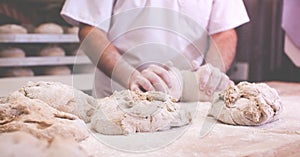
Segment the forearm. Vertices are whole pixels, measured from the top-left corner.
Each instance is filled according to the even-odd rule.
[[[234,59],[236,53],[237,39],[236,31],[234,29],[230,29],[232,30],[229,30],[214,34],[211,36],[213,41],[214,42],[211,43],[216,45],[212,45],[207,55],[208,61],[208,62],[212,62],[211,64],[219,68],[222,72],[226,72],[230,67]]]
[[[94,64],[103,72],[108,76],[118,82],[125,87],[128,88],[128,80],[126,79],[129,79],[131,73],[135,71],[134,68],[122,59],[122,55],[118,52],[117,48],[109,41],[105,32],[92,26],[91,26],[84,24],[80,24],[79,38],[81,42],[81,47]]]

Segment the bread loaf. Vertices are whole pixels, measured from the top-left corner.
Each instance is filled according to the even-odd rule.
[[[38,26],[38,27],[34,29],[34,33],[43,34],[63,34],[63,29],[60,25],[53,23],[45,23]]]

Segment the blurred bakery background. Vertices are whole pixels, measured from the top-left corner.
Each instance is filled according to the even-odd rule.
[[[88,83],[87,79],[92,79],[94,70],[89,59],[85,56],[84,52],[78,52],[79,45],[79,41],[77,36],[78,28],[71,26],[62,19],[59,13],[63,4],[64,0],[0,0],[0,87],[1,85],[0,97],[17,89],[27,81],[36,81],[40,80],[49,81],[59,81],[67,84],[71,84],[75,81],[85,83],[76,83],[76,88],[89,92],[93,85]],[[298,66],[300,65],[295,58],[291,58],[285,52],[285,32],[282,28],[282,16],[283,4],[282,0],[244,0],[251,22],[237,28],[238,36],[238,43],[237,52],[234,63],[228,73],[231,79],[237,82],[245,80],[252,82],[279,81],[296,82],[300,82],[300,70]]]
[[[75,82],[85,82],[80,84],[76,84],[77,88],[87,92],[91,91],[92,84],[88,83],[87,79],[92,79],[93,67],[90,61],[82,51],[78,51],[79,46],[79,40],[77,36],[78,28],[67,24],[59,15],[60,10],[64,1],[62,0],[1,0],[0,3],[0,84],[1,88],[0,92],[0,96],[4,96],[6,94],[19,88],[28,81],[59,81],[69,85],[71,85]]]

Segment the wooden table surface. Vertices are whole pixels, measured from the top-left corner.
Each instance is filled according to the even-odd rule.
[[[207,113],[211,103],[200,103],[196,105],[197,107],[195,119],[192,124],[186,127],[174,129],[167,131],[152,133],[142,133],[126,136],[107,136],[98,134],[94,134],[80,144],[92,155],[99,156],[156,156],[160,157],[169,156],[214,156],[222,156],[226,157],[233,156],[260,156],[264,157],[300,156],[300,84],[294,83],[272,82],[267,83],[278,91],[283,103],[283,110],[279,120],[262,126],[254,127],[236,126],[228,125],[217,122],[210,128],[203,127],[203,124],[207,122]],[[200,130],[208,131],[208,135],[201,137],[200,135]]]

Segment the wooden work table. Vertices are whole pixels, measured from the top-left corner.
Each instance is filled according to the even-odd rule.
[[[142,133],[126,136],[107,136],[98,134],[94,134],[80,144],[87,149],[90,154],[97,156],[150,156],[156,156],[160,157],[169,156],[205,156],[219,156],[227,157],[232,156],[264,156],[262,157],[275,156],[300,156],[300,84],[293,83],[273,82],[267,82],[270,86],[276,89],[281,97],[283,105],[283,111],[279,120],[265,125],[256,127],[236,126],[223,124],[217,121],[209,131],[203,128],[204,121],[207,121],[207,113],[211,103],[199,103],[197,107],[195,119],[192,124],[186,127],[153,133]],[[209,132],[206,136],[200,137],[200,129]],[[138,152],[128,152],[127,148],[135,150],[135,147]],[[151,142],[157,144],[151,145]],[[143,150],[149,150],[145,153]],[[154,145],[153,149],[149,148]],[[137,147],[140,147],[139,151]]]

